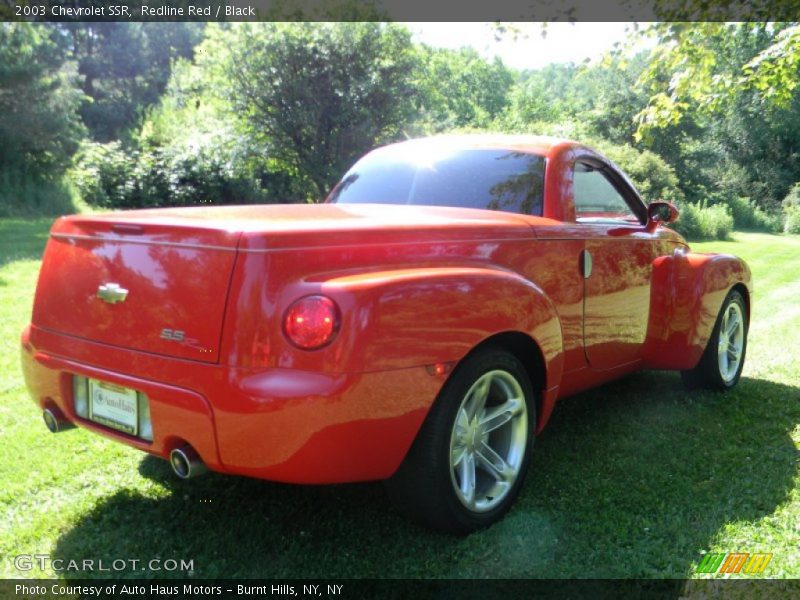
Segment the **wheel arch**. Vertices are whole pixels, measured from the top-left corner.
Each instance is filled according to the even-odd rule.
[[[458,362],[456,368],[472,355],[489,347],[501,348],[511,353],[520,363],[526,371],[535,393],[534,399],[536,414],[536,434],[543,428],[552,410],[552,406],[547,406],[548,396],[546,392],[548,379],[546,361],[540,345],[529,334],[519,331],[504,331],[492,335],[483,340]]]
[[[537,373],[536,363],[529,360],[519,360],[519,353],[538,349],[533,339],[520,332],[506,331],[488,337],[471,349],[451,370],[405,457],[394,473],[384,483],[395,505],[408,516],[430,527],[457,534],[464,534],[491,524],[508,510],[521,489],[530,459],[533,438],[530,420],[524,427],[523,447],[516,446],[517,463],[511,463],[511,455],[505,456],[498,450],[507,469],[515,469],[511,487],[502,492],[499,503],[480,509],[473,504],[465,504],[456,490],[464,488],[455,478],[454,470],[461,460],[453,462],[453,441],[461,408],[478,381],[490,373],[495,377],[498,369],[502,369],[524,389],[526,396],[535,388],[533,382],[522,382],[520,370]],[[476,472],[478,461],[473,457],[472,489],[476,500],[479,495],[492,503],[497,489],[491,483],[479,490]],[[479,443],[490,445],[489,437]],[[473,428],[473,445],[477,430]],[[519,390],[509,397],[517,398]]]
[[[699,362],[695,367],[681,371],[682,380],[688,389],[701,388],[723,391],[727,391],[736,385],[741,375],[745,360],[747,344],[747,333],[749,321],[749,301],[747,290],[735,284],[727,293],[706,348]],[[737,312],[741,309],[741,322],[729,328],[727,319],[729,315],[727,308],[737,306]],[[740,326],[743,332],[742,338],[738,338]],[[724,329],[725,342],[723,343],[721,338]],[[722,356],[726,358],[723,365]]]
[[[741,295],[743,299],[745,304],[746,314],[746,331],[749,327],[751,316],[751,300],[750,291],[744,283],[740,282],[731,287],[731,291],[738,291]]]

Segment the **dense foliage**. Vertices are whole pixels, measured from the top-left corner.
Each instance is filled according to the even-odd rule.
[[[65,59],[65,39],[56,30],[47,27],[12,23],[0,23],[0,169],[20,171],[33,175],[62,170],[67,165],[84,131],[78,114],[82,96],[76,85],[78,79],[74,64]]]
[[[32,189],[40,185],[75,191],[91,205],[108,208],[242,202],[313,201],[322,199],[342,172],[364,151],[388,141],[440,132],[488,130],[558,135],[582,140],[598,148],[628,172],[646,200],[661,198],[678,202],[684,215],[679,228],[692,238],[726,237],[732,228],[768,231],[797,230],[799,218],[800,146],[800,26],[794,23],[668,23],[645,28],[659,43],[636,54],[622,47],[593,63],[551,65],[538,70],[517,72],[498,60],[486,61],[473,49],[443,50],[416,44],[403,26],[382,22],[220,24],[172,23],[0,24],[0,175],[8,184],[2,202],[4,214],[40,206]],[[59,179],[69,165],[67,185]]]
[[[70,37],[72,54],[82,77],[81,88],[88,100],[81,108],[82,119],[94,139],[104,141],[118,139],[139,123],[146,109],[157,103],[169,80],[172,60],[181,57],[191,59],[194,47],[202,37],[203,25],[196,23],[150,23],[98,22],[65,25]]]
[[[320,198],[353,160],[377,144],[396,139],[414,114],[413,97],[415,91],[408,73],[414,68],[414,55],[408,31],[395,25],[376,23],[303,23],[299,24],[271,23],[236,28],[224,32],[219,41],[232,49],[224,67],[230,83],[225,93],[257,142],[286,170],[306,180],[314,197]]]
[[[786,233],[800,233],[800,183],[796,183],[792,188],[782,202],[782,206],[785,216],[785,220],[784,229]]]
[[[699,240],[728,239],[734,227],[734,219],[727,206],[721,205],[708,206],[704,203],[698,205],[687,203],[680,206],[681,215],[678,221],[674,224],[674,228],[688,239]]]

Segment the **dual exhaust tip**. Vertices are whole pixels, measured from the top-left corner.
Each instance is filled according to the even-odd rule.
[[[182,447],[173,449],[170,453],[169,458],[170,465],[175,475],[182,479],[189,479],[203,474],[209,471],[207,467],[194,449],[189,444]]]
[[[61,412],[56,409],[47,408],[43,412],[43,418],[46,426],[50,432],[57,433],[69,430],[75,428],[75,424],[65,418]]]
[[[189,444],[183,446],[172,450],[169,455],[169,463],[175,475],[182,479],[189,479],[206,473],[208,469],[198,454]],[[53,408],[48,408],[43,411],[43,418],[46,426],[50,432],[57,433],[69,430],[76,427],[74,423],[65,418],[61,412]]]

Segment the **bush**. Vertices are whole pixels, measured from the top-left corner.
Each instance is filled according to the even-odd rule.
[[[800,206],[791,206],[785,210],[785,215],[784,232],[791,234],[800,234]]]
[[[82,147],[70,172],[70,176],[81,196],[89,205],[113,209],[242,203],[261,200],[261,194],[255,183],[233,172],[220,160],[200,150],[193,152],[173,147],[126,151],[118,141],[105,144],[89,142]]]
[[[783,217],[784,217],[783,230],[785,233],[800,234],[800,182],[793,185],[789,192],[782,201]]]
[[[693,241],[710,240],[723,240],[729,238],[734,226],[734,220],[728,208],[723,205],[706,206],[705,204],[698,204],[684,203],[679,206],[680,214],[679,220],[675,223],[673,228],[689,240]]]
[[[135,157],[125,153],[119,141],[104,144],[91,142],[84,143],[75,158],[73,167],[68,174],[81,197],[86,203],[95,207],[112,208],[127,206],[134,188],[133,175]]]
[[[784,211],[788,212],[791,208],[796,207],[800,207],[800,182],[793,185],[789,192],[782,201],[782,207]]]
[[[0,217],[58,216],[75,212],[74,199],[74,192],[68,184],[61,177],[53,179],[21,173],[11,170],[2,170],[0,174]]]
[[[773,215],[768,213],[748,198],[735,197],[727,200],[723,203],[730,209],[734,222],[734,227],[738,229],[769,232],[770,233],[776,233],[780,231],[782,225],[780,215]]]

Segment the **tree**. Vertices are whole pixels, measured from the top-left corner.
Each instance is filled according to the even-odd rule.
[[[574,93],[579,70],[573,63],[549,65],[541,69],[523,72],[509,95],[509,104],[505,118],[509,128],[524,127],[526,123],[537,122],[554,123],[569,119],[577,112],[587,108],[588,99],[580,97]]]
[[[5,171],[14,170],[33,176],[59,174],[67,165],[70,157],[76,150],[83,131],[77,111],[83,96],[77,87],[77,75],[74,64],[65,59],[66,41],[60,31],[52,26],[41,24],[0,23],[0,165]]]
[[[800,151],[797,141],[800,130],[800,95],[796,85],[800,79],[800,25],[789,23],[674,23],[657,25],[653,30],[660,39],[649,65],[637,83],[649,96],[648,104],[638,115],[637,139],[650,148],[664,155],[682,173],[694,180],[691,184],[684,182],[688,197],[698,200],[707,195],[710,199],[727,202],[739,196],[750,197],[765,208],[774,207],[800,175],[797,158]]]
[[[483,59],[473,48],[463,48],[459,50],[437,49],[424,46],[419,49],[419,74],[417,85],[420,90],[419,103],[426,129],[436,131],[466,127],[486,127],[505,110],[509,100],[509,93],[515,81],[515,74],[496,57],[491,63]]]
[[[217,48],[231,48],[225,66],[228,84],[225,91],[234,108],[239,112],[250,134],[262,143],[268,154],[286,172],[307,182],[307,197],[321,198],[355,158],[376,145],[398,138],[414,113],[416,91],[411,80],[416,64],[409,32],[404,28],[386,23],[261,23],[218,30]]]
[[[650,99],[647,107],[638,117],[640,139],[650,129],[677,123],[689,112],[694,111],[708,115],[720,110],[734,101],[742,92],[753,92],[766,108],[785,107],[791,103],[798,80],[798,69],[800,65],[800,25],[792,23],[735,23],[706,22],[702,23],[659,23],[645,30],[645,35],[656,35],[658,42],[649,67],[642,75],[638,85],[649,92]]]
[[[645,107],[648,97],[634,85],[649,62],[649,52],[643,51],[630,58],[615,52],[609,52],[599,64],[584,65],[578,73],[578,78],[583,84],[575,90],[584,97],[589,109],[585,112],[596,134],[610,141],[622,144],[633,144],[636,126],[633,117]]]
[[[81,115],[93,138],[102,141],[118,139],[139,123],[146,109],[156,103],[167,85],[172,62],[177,59],[191,57],[194,47],[201,39],[204,25],[200,23],[152,23],[96,22],[92,23],[74,23],[63,25],[71,35],[73,55],[78,63],[78,71],[83,78],[82,88],[89,101],[82,106]]]

